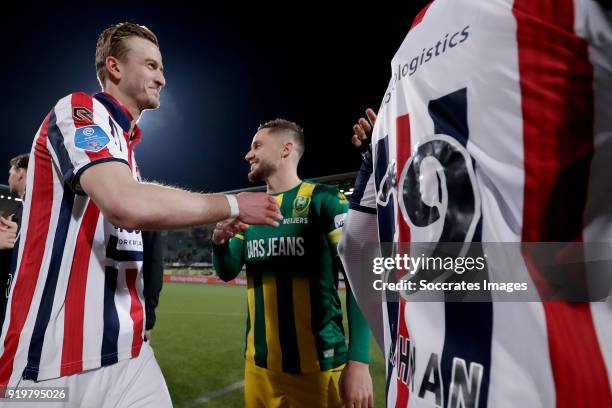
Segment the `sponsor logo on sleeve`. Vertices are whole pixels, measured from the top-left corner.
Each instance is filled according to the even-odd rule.
[[[75,145],[76,147],[86,151],[97,152],[104,148],[110,141],[109,137],[100,126],[94,125],[83,127],[76,129],[75,138]]]

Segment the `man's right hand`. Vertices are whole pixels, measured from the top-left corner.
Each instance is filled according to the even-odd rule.
[[[372,109],[368,108],[365,112],[368,119],[362,117],[358,121],[353,127],[354,133],[352,137],[352,144],[361,151],[363,152],[367,149],[367,145],[371,142],[372,129],[373,130],[377,117],[376,113]]]
[[[221,245],[223,244],[237,233],[245,230],[249,226],[238,219],[230,219],[217,223],[213,232],[212,240],[215,245]]]
[[[262,193],[241,193],[236,196],[238,201],[239,209],[239,215],[238,220],[245,224],[266,225],[276,227],[280,224],[277,222],[283,218],[277,202],[275,198],[265,193],[261,192]]]
[[[0,249],[12,249],[15,245],[17,233],[17,223],[12,221],[10,216],[9,218],[0,217]]]

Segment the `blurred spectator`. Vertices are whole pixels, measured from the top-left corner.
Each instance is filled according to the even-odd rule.
[[[13,253],[12,249],[18,237],[19,226],[21,218],[22,205],[19,205],[18,210],[7,217],[0,217],[0,323],[4,322],[5,309],[12,276],[11,270],[12,258]],[[25,153],[17,156],[10,160],[10,165],[8,182],[11,193],[18,195],[21,200],[24,198],[26,189],[27,170],[29,161],[29,154]]]

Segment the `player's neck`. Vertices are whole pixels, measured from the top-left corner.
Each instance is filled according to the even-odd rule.
[[[283,192],[290,190],[300,184],[302,181],[298,176],[296,171],[288,172],[277,171],[266,180],[268,194],[273,194]]]
[[[113,97],[122,105],[126,108],[133,118],[131,127],[133,128],[134,124],[137,123],[142,113],[134,100],[126,95],[117,87],[110,83],[104,91],[105,93],[109,94]]]

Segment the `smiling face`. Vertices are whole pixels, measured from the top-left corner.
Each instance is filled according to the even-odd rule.
[[[155,44],[148,40],[143,38],[133,36],[123,40],[129,50],[123,58],[118,61],[118,67],[119,79],[117,86],[123,94],[132,99],[133,102],[140,111],[147,109],[157,109],[160,105],[160,93],[162,88],[166,83],[163,71],[162,57],[159,49]]]
[[[282,158],[283,144],[281,138],[270,135],[270,129],[262,129],[255,134],[251,144],[251,148],[244,158],[250,163],[250,170],[247,176],[251,182],[260,181],[264,182],[277,171],[280,162]]]

